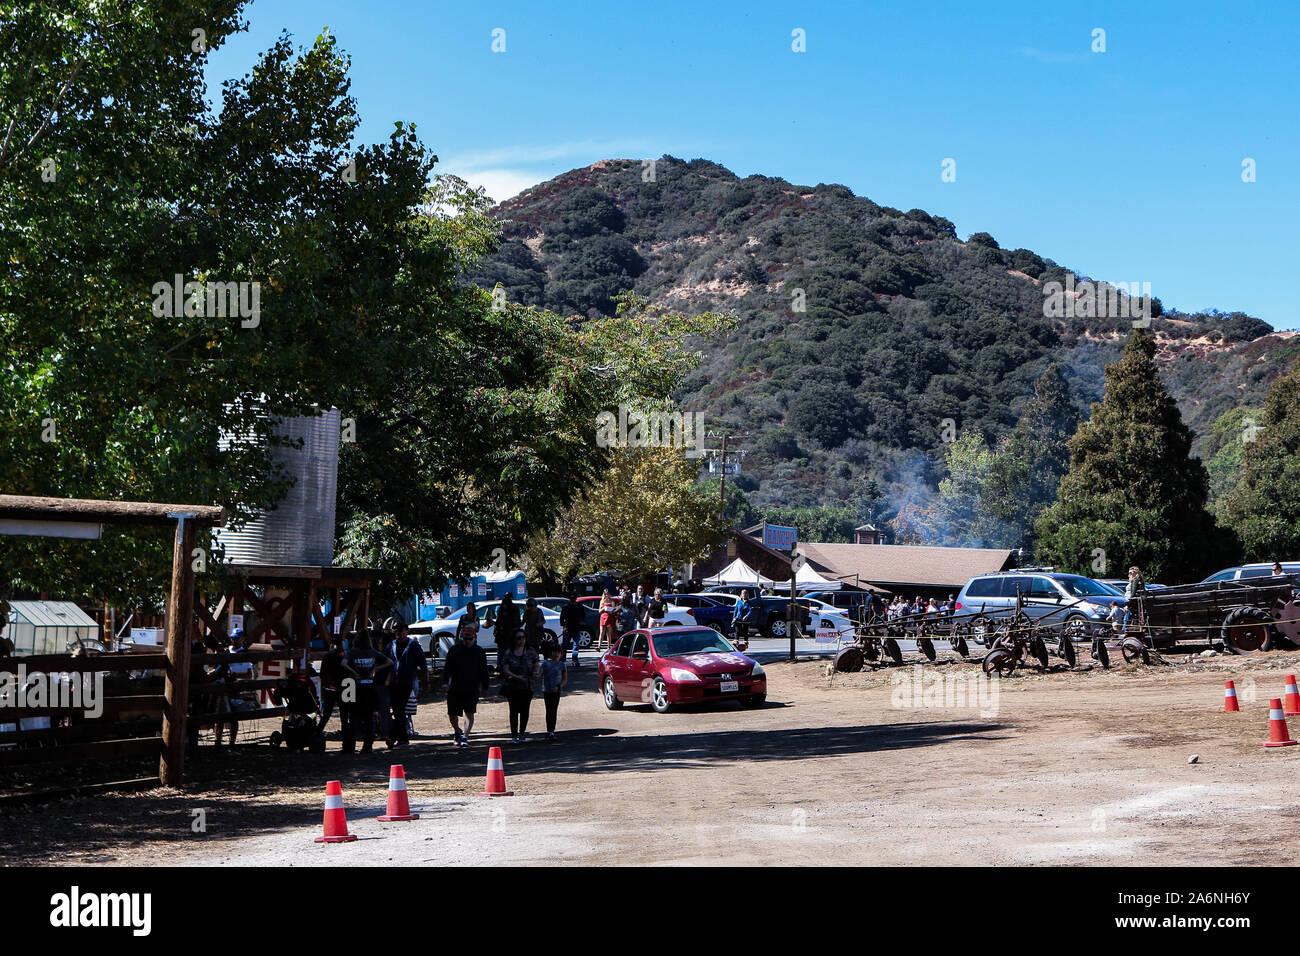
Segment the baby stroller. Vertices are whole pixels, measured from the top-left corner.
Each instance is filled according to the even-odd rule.
[[[317,726],[316,716],[319,711],[319,704],[313,682],[306,676],[281,678],[271,690],[271,697],[276,706],[284,706],[287,711],[280,730],[272,733],[270,739],[271,744],[277,748],[283,742],[290,750],[300,750],[306,748],[315,753],[325,751],[325,738]]]

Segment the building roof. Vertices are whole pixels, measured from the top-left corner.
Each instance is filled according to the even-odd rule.
[[[976,575],[1002,570],[1008,565],[1014,552],[1008,549],[980,549],[925,546],[883,545],[805,542],[799,548],[819,570],[841,580],[851,579],[856,575],[859,582],[876,584],[887,588],[891,585],[912,585],[959,588]]]
[[[75,603],[67,601],[14,600],[10,602],[11,619],[19,618],[37,627],[83,627],[98,628],[96,621],[83,612]]]

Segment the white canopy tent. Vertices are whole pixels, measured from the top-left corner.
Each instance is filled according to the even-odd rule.
[[[730,564],[720,570],[714,575],[705,579],[703,583],[710,586],[721,585],[742,586],[751,585],[757,587],[774,587],[781,583],[762,576],[759,572],[749,566],[741,559],[737,558]]]
[[[799,591],[831,591],[840,590],[843,586],[842,582],[825,578],[807,563],[796,572],[796,586]]]

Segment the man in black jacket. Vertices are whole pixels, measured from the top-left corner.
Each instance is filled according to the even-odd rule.
[[[522,620],[518,607],[513,602],[512,596],[508,591],[503,597],[497,609],[494,626],[494,642],[497,648],[498,667],[506,652],[511,646],[515,632],[522,626]]]
[[[444,677],[446,681],[448,717],[453,728],[456,747],[467,747],[469,734],[473,727],[477,705],[480,695],[488,690],[490,678],[485,649],[477,645],[477,632],[474,628],[461,631],[461,638],[448,652],[444,665]],[[459,722],[463,714],[465,721],[463,732]]]
[[[562,635],[562,645],[566,654],[572,647],[572,660],[574,669],[579,668],[579,648],[581,641],[581,629],[585,622],[586,617],[585,610],[571,595],[569,601],[560,609],[560,623]]]
[[[419,677],[427,675],[427,667],[423,651],[418,642],[410,640],[407,623],[400,621],[395,625],[395,637],[387,652],[394,662],[392,684],[390,688],[390,704],[392,715],[389,744],[408,745],[410,741],[406,712],[407,705]]]

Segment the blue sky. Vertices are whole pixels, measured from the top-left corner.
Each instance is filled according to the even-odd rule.
[[[353,91],[362,116],[361,141],[382,141],[396,120],[413,121],[446,170],[483,185],[498,200],[569,169],[604,158],[707,157],[743,176],[759,172],[800,184],[841,183],[881,204],[947,216],[962,236],[988,231],[1006,248],[1025,247],[1098,280],[1147,282],[1168,307],[1247,311],[1281,328],[1297,328],[1295,215],[1300,206],[1296,48],[1300,30],[1300,4],[1238,2],[1021,3],[931,2],[852,3],[738,2],[568,3],[448,3],[405,0],[254,0],[245,11],[251,29],[212,54],[211,81],[242,75],[283,29],[304,46],[327,26],[352,58]],[[791,51],[794,29],[806,31],[806,53]],[[942,163],[955,159],[956,182],[941,182]],[[1255,160],[1256,182],[1242,182],[1242,162]],[[505,30],[505,53],[491,51],[496,28]],[[1091,51],[1097,28],[1105,31],[1105,53]]]

